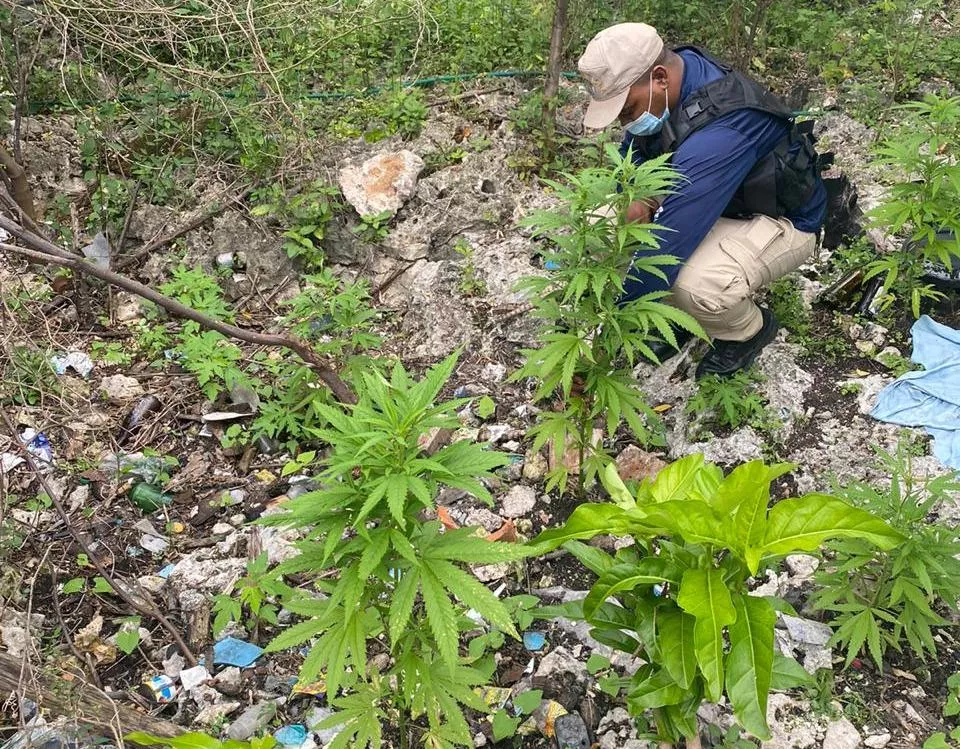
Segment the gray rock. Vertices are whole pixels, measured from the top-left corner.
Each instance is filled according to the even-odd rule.
[[[238,718],[231,723],[227,730],[227,737],[233,740],[243,741],[248,740],[259,731],[263,730],[276,714],[277,706],[275,702],[267,701],[252,705],[242,712]]]
[[[240,702],[222,702],[209,705],[200,710],[194,719],[195,724],[210,726],[236,710],[240,707]]]
[[[590,680],[585,664],[576,658],[564,646],[558,646],[542,659],[535,673],[535,678],[545,680],[559,677],[565,674],[572,674],[577,682],[585,684]]]
[[[228,667],[217,673],[215,681],[215,688],[222,693],[229,696],[235,696],[240,693],[242,686],[242,675],[239,667]]]
[[[827,625],[822,623],[785,614],[781,614],[781,619],[786,626],[788,632],[793,640],[804,645],[826,645],[832,635],[832,629]]]
[[[785,693],[772,693],[769,697],[767,708],[767,719],[771,733],[771,739],[760,744],[762,749],[806,749],[817,746],[819,727],[818,721],[812,718],[809,702],[796,700]]]
[[[360,165],[349,165],[341,169],[339,176],[340,188],[345,198],[361,216],[373,216],[386,211],[394,214],[416,193],[418,177],[424,166],[423,160],[408,149],[397,152],[380,154],[367,160]]]
[[[791,554],[786,557],[784,561],[787,568],[792,576],[800,578],[811,578],[820,565],[820,560],[816,557],[805,554]]]
[[[485,381],[496,383],[502,382],[505,378],[507,373],[507,369],[506,365],[498,363],[488,363],[481,371],[481,378]]]
[[[486,583],[501,579],[510,573],[510,565],[507,563],[495,563],[497,564],[481,565],[470,568],[479,581]]]
[[[756,367],[766,379],[759,388],[768,401],[768,407],[784,424],[778,429],[778,438],[785,439],[792,431],[794,422],[804,411],[804,403],[806,395],[813,383],[813,376],[797,364],[799,348],[791,343],[775,342],[766,347],[758,358]]]
[[[544,478],[548,470],[548,460],[539,452],[528,452],[525,457],[523,465],[522,476],[525,479],[532,482],[537,482]]]
[[[882,749],[888,745],[892,738],[891,733],[880,733],[882,734],[877,734],[866,737],[863,741],[864,745],[872,749]]]
[[[855,726],[846,718],[841,718],[830,723],[827,727],[823,742],[823,749],[855,749],[861,745],[861,738],[859,733]]]
[[[175,589],[187,591],[193,590],[211,593],[222,593],[230,583],[239,578],[245,570],[246,560],[239,558],[219,558],[203,559],[196,555],[188,555],[179,562],[171,573],[168,579],[170,583]]]
[[[502,499],[501,511],[501,515],[508,518],[516,518],[525,515],[533,510],[536,504],[536,493],[533,488],[523,485],[514,485]]]
[[[503,524],[503,518],[486,508],[476,508],[468,512],[464,521],[464,525],[471,527],[481,527],[490,532],[498,530]]]

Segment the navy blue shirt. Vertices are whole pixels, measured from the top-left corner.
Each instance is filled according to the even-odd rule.
[[[666,291],[672,285],[683,266],[709,232],[756,163],[767,155],[790,132],[790,124],[770,114],[743,108],[721,117],[690,135],[671,156],[671,164],[684,178],[677,187],[677,192],[666,198],[653,221],[672,230],[659,232],[661,248],[649,254],[664,254],[676,256],[681,264],[661,268],[669,278],[666,282],[652,275],[642,274],[642,279],[628,278],[625,283],[625,299],[632,299],[654,291]],[[690,94],[724,75],[720,68],[692,50],[684,50],[679,53],[685,63],[680,96],[681,105]],[[825,220],[827,197],[822,181],[818,180],[817,188],[808,203],[788,217],[798,231],[817,232]],[[620,152],[625,155],[634,137],[626,132]],[[639,163],[644,159],[635,149],[634,160]]]

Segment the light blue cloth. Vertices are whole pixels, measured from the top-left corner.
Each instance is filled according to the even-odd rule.
[[[923,427],[935,439],[933,453],[944,465],[960,470],[960,331],[935,322],[929,316],[922,316],[912,327],[913,346],[912,361],[923,366],[925,370],[907,372],[880,392],[871,416],[879,420],[907,426]]]

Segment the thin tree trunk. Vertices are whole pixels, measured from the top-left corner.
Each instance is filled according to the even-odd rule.
[[[25,170],[4,147],[0,144],[0,172],[3,172],[10,181],[12,197],[21,210],[32,220],[36,219],[35,211],[32,194],[27,181]]]
[[[556,124],[556,103],[562,62],[563,38],[567,23],[569,0],[556,0],[555,9],[552,24],[550,49],[544,90],[543,111],[542,115],[544,136],[544,147],[547,155],[552,156],[554,147]]]

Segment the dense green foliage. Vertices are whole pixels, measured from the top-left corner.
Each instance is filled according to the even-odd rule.
[[[528,276],[517,285],[528,294],[538,316],[547,322],[542,347],[523,351],[525,363],[511,378],[535,377],[539,382],[534,398],[542,400],[559,393],[563,401],[557,409],[543,412],[533,430],[535,451],[550,443],[556,465],[547,484],[565,489],[570,469],[562,460],[567,449],[578,452],[580,487],[590,483],[611,458],[593,433],[594,421],[605,420],[607,438],[613,436],[624,421],[638,440],[649,445],[663,440],[658,434],[659,421],[631,373],[638,361],[658,361],[649,344],[654,339],[677,343],[673,325],[703,335],[698,323],[687,314],[663,302],[664,292],[652,292],[622,303],[625,277],[641,279],[646,275],[666,277],[661,267],[676,263],[675,257],[653,254],[659,245],[654,226],[626,221],[627,208],[633,203],[669,193],[678,180],[676,174],[666,166],[664,158],[649,160],[640,166],[620,156],[615,146],[608,144],[607,156],[611,168],[597,167],[566,176],[566,183],[548,182],[563,203],[557,210],[536,212],[525,221],[551,243],[544,255],[545,264],[553,268],[548,275]]]
[[[933,628],[951,624],[942,615],[948,611],[956,611],[960,592],[960,547],[954,529],[941,522],[931,522],[930,513],[960,488],[955,476],[950,474],[930,479],[919,479],[912,474],[910,453],[902,446],[895,455],[880,453],[880,465],[890,476],[890,487],[880,489],[864,482],[857,482],[838,488],[837,493],[847,501],[883,520],[904,536],[904,541],[892,549],[879,549],[857,538],[833,541],[828,544],[831,553],[825,566],[817,575],[818,588],[813,599],[815,606],[833,614],[834,642],[845,648],[847,665],[861,653],[867,654],[882,668],[884,656],[890,648],[900,652],[905,644],[920,659],[937,654]]]
[[[299,528],[308,533],[298,556],[277,568],[277,573],[305,575],[325,597],[297,597],[284,605],[305,619],[276,636],[268,648],[282,650],[313,641],[299,677],[306,684],[324,675],[327,693],[339,712],[327,722],[345,727],[330,747],[380,747],[382,722],[397,722],[406,747],[409,721],[424,718],[427,724],[419,743],[436,748],[473,743],[461,706],[484,712],[487,708],[472,688],[489,680],[494,664],[481,649],[466,658],[460,652],[460,635],[478,626],[466,613],[470,610],[500,631],[518,639],[511,609],[462,566],[518,560],[530,553],[525,547],[489,541],[471,529],[442,532],[438,520],[422,520],[423,513],[435,510],[435,496],[442,487],[458,487],[489,503],[491,496],[481,481],[492,477],[492,470],[509,462],[509,457],[468,441],[457,441],[428,456],[422,452],[422,439],[432,430],[457,426],[456,411],[466,400],[435,402],[457,360],[451,356],[416,383],[398,363],[388,380],[375,372],[361,377],[359,403],[346,409],[317,404],[328,425],[313,434],[330,445],[330,452],[320,463],[322,488],[299,496],[285,505],[286,512],[266,518],[263,522]],[[393,663],[384,673],[368,664],[368,644],[386,648]]]

